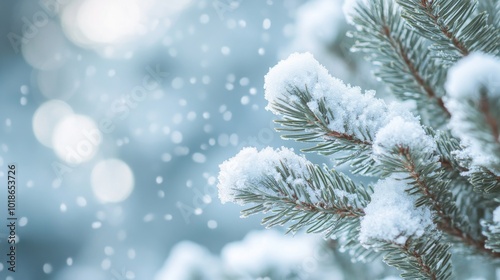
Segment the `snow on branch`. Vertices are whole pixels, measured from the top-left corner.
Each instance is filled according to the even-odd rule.
[[[500,58],[481,53],[474,53],[459,61],[449,70],[446,86],[448,94],[444,104],[453,112],[450,122],[450,128],[455,135],[460,138],[466,149],[459,153],[460,158],[469,158],[471,162],[469,167],[471,172],[479,171],[479,167],[485,167],[498,176],[500,172],[500,113],[498,109],[500,105]]]
[[[353,172],[371,175],[374,171],[371,156],[371,146],[376,133],[380,128],[384,126],[395,116],[410,120],[415,120],[411,113],[394,104],[386,105],[384,101],[374,97],[375,91],[367,91],[363,94],[359,87],[352,87],[329,75],[327,70],[315,60],[310,53],[294,53],[287,59],[280,62],[268,72],[265,78],[265,97],[269,102],[267,109],[283,118],[277,121],[281,126],[278,130],[285,133],[282,138],[308,142],[320,142],[317,146],[304,150],[308,152],[317,152],[327,155],[343,152],[349,155],[337,159],[337,163],[352,162],[355,157],[356,161]]]
[[[271,195],[281,195],[272,190],[264,187],[261,182],[265,176],[277,181],[284,179],[292,185],[303,184],[310,179],[309,174],[304,173],[304,169],[310,164],[304,157],[296,155],[292,150],[285,148],[274,150],[268,147],[259,152],[256,148],[248,147],[243,149],[234,157],[224,162],[220,166],[219,181],[219,197],[222,203],[231,202],[237,203],[243,205],[244,202],[236,197],[239,190],[245,189],[251,186],[252,187],[258,188],[259,192],[265,193]],[[286,165],[289,172],[296,176],[289,176],[282,178],[278,168],[282,164]],[[318,202],[317,193],[313,190],[307,194],[309,199],[315,202]]]
[[[319,232],[329,236],[349,232],[349,238],[346,242],[356,238],[359,225],[359,219],[364,213],[363,209],[368,202],[371,189],[354,184],[349,178],[332,170],[323,169],[311,163],[301,156],[294,154],[292,150],[285,148],[274,150],[268,147],[258,152],[255,148],[245,148],[234,157],[226,161],[220,165],[219,181],[219,196],[223,203],[229,201],[243,205],[248,204],[256,205],[243,211],[241,215],[246,216],[260,212],[266,213],[272,209],[272,214],[263,219],[263,223],[269,227],[290,222],[289,231],[295,232],[302,228],[307,227],[309,232]]]
[[[427,155],[432,155],[436,153],[437,147],[435,140],[431,137],[427,135],[422,126],[415,120],[411,121],[405,120],[400,117],[396,117],[389,123],[378,131],[373,147],[375,157],[376,157],[396,148],[401,149],[406,149],[420,152]],[[438,157],[431,157],[431,161],[437,161]]]
[[[375,133],[386,121],[390,114],[388,107],[383,101],[374,97],[375,91],[367,91],[363,94],[360,88],[346,85],[340,80],[329,75],[327,70],[315,60],[310,53],[294,53],[287,59],[280,62],[268,72],[265,78],[265,97],[269,103],[267,108],[277,115],[284,115],[280,105],[289,104],[299,104],[305,101],[308,110],[318,117],[318,121],[325,120],[319,125],[324,125],[325,133],[343,135],[362,142],[368,142],[372,140]]]
[[[419,238],[423,236],[426,231],[435,229],[432,219],[431,211],[426,207],[415,208],[416,196],[409,195],[405,190],[410,187],[403,181],[393,178],[388,178],[377,182],[374,186],[374,192],[371,197],[371,201],[365,209],[365,216],[361,219],[360,240],[362,244],[369,245],[375,241],[381,241],[392,242],[398,244],[405,244],[408,238]]]
[[[407,190],[412,187],[406,181],[396,177],[391,177],[378,181],[374,186],[374,192],[369,203],[365,209],[365,216],[361,218],[359,240],[363,245],[385,253],[384,261],[404,272],[405,279],[450,279],[452,274],[451,257],[448,244],[441,244],[442,236],[434,224],[432,212],[427,206],[416,207],[418,196],[408,194]]]
[[[457,209],[456,202],[460,200],[456,193],[452,192],[449,186],[450,181],[446,179],[447,175],[445,168],[440,161],[440,157],[433,152],[437,150],[435,140],[425,134],[425,130],[416,124],[395,118],[390,124],[380,130],[376,138],[374,147],[375,151],[374,155],[377,161],[384,170],[383,175],[403,177],[410,186],[406,191],[411,194],[417,194],[418,198],[414,201],[417,207],[428,205],[435,214],[438,229],[448,234],[453,240],[457,240],[476,250],[496,258],[498,254],[485,247],[484,239],[476,236],[471,232],[467,222]]]

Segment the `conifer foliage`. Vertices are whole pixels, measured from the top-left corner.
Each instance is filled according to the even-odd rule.
[[[399,269],[404,279],[455,279],[451,256],[476,255],[493,262],[500,261],[500,31],[499,27],[500,1],[489,0],[481,5],[471,0],[354,0],[345,2],[344,10],[348,22],[355,27],[348,35],[356,39],[352,51],[363,53],[375,68],[374,73],[400,101],[411,102],[413,111],[397,102],[389,103],[375,97],[375,92],[348,85],[333,76],[309,53],[296,53],[274,66],[265,77],[265,97],[268,102],[267,109],[277,116],[277,130],[283,138],[309,143],[304,152],[314,152],[333,158],[334,169],[314,164],[287,148],[258,150],[254,148],[246,148],[220,166],[218,189],[221,201],[251,206],[242,211],[243,216],[259,213],[267,214],[262,223],[267,226],[286,225],[291,233],[303,229],[335,239],[342,248],[350,251],[355,260],[369,260],[382,254],[386,263]],[[343,164],[350,164],[352,173],[370,177],[376,183],[366,186],[356,182],[334,168]]]

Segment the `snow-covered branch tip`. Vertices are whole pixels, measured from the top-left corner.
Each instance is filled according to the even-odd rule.
[[[374,97],[375,91],[367,91],[363,94],[360,88],[346,85],[340,80],[329,75],[328,71],[309,53],[293,53],[285,60],[281,61],[269,71],[265,78],[265,98],[269,102],[266,108],[275,114],[283,116],[285,120],[296,121],[302,119],[317,127],[318,135],[344,138],[359,144],[369,144],[373,140],[375,132],[386,123],[388,118],[392,116],[392,110],[381,100]]]
[[[290,149],[284,147],[275,150],[269,147],[265,148],[259,151],[251,146],[243,149],[234,157],[224,162],[220,166],[218,189],[220,198],[222,203],[231,202],[242,205],[254,202],[252,199],[248,200],[246,195],[251,193],[255,194],[255,199],[277,198],[297,204],[297,208],[324,211],[354,217],[360,216],[364,213],[361,208],[366,204],[369,197],[370,188],[356,185],[345,176],[332,170],[323,169],[313,164],[303,157],[296,154]]]
[[[367,91],[363,94],[360,88],[346,85],[340,80],[329,75],[327,70],[315,60],[310,53],[294,53],[288,58],[280,62],[269,71],[265,78],[265,97],[269,102],[266,108],[282,118],[276,122],[282,126],[278,130],[285,133],[284,138],[310,142],[321,142],[316,146],[303,151],[310,152],[316,152],[327,155],[347,152],[351,155],[341,158],[337,158],[339,164],[350,161],[356,157],[358,164],[354,166],[353,172],[358,173],[369,174],[374,171],[372,167],[371,150],[374,138],[378,130],[388,124],[393,117],[397,116],[410,121],[416,120],[412,114],[397,104],[386,105],[384,101],[374,97],[375,91]]]
[[[262,221],[268,226],[281,225],[291,221],[290,231],[297,232],[300,228],[307,227],[310,232],[321,232],[328,236],[344,230],[356,228],[359,223],[359,217],[364,215],[363,209],[369,201],[371,189],[368,187],[358,186],[345,176],[332,170],[323,169],[309,162],[302,156],[298,156],[291,150],[284,148],[274,150],[268,147],[260,151],[254,148],[245,148],[234,157],[226,161],[220,165],[219,181],[219,196],[222,202],[233,202],[241,205],[250,204],[256,205],[241,212],[245,216],[261,212],[265,213],[272,209],[273,214]]]

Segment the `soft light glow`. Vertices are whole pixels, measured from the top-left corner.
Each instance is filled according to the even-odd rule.
[[[131,169],[126,163],[118,159],[110,159],[99,162],[93,169],[91,175],[91,184],[94,195],[103,203],[116,203],[127,199],[132,192],[134,187],[134,177]]]
[[[57,156],[68,163],[77,164],[87,161],[93,158],[97,152],[102,139],[101,133],[98,129],[96,123],[89,117],[82,115],[70,115],[59,122],[54,130],[52,141],[52,146]]]
[[[141,12],[139,8],[133,0],[87,0],[81,5],[76,18],[77,24],[83,35],[90,40],[99,43],[112,43],[121,39],[127,36],[133,35],[138,32],[139,24],[141,17]]]
[[[62,8],[61,17],[61,22],[65,35],[74,43],[82,47],[93,49],[105,58],[124,59],[130,59],[137,47],[149,45],[164,38],[164,32],[170,28],[172,22],[178,14],[187,8],[194,1],[188,0],[72,0]]]
[[[72,108],[66,103],[62,101],[58,100],[52,100],[42,104],[35,112],[32,122],[33,130],[35,136],[38,141],[42,144],[52,149],[52,137],[57,123],[66,117],[73,114]]]

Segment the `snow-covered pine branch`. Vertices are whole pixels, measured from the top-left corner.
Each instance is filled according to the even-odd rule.
[[[417,105],[417,118],[398,103],[388,104],[374,97],[375,91],[362,91],[335,78],[308,53],[294,54],[271,69],[265,78],[265,97],[269,103],[266,108],[281,118],[277,121],[284,138],[317,144],[303,151],[335,156],[335,164],[351,163],[353,173],[381,177],[372,190],[357,185],[344,175],[326,168],[322,169],[285,149],[275,151],[269,148],[261,152],[250,149],[221,165],[220,187],[222,200],[257,205],[243,211],[244,215],[269,211],[273,213],[264,219],[266,225],[282,225],[289,222],[291,232],[306,227],[312,232],[325,232],[355,249],[355,242],[367,248],[364,252],[385,252],[385,262],[403,271],[401,276],[407,279],[450,279],[452,274],[451,253],[480,255],[500,260],[500,200],[497,195],[500,190],[500,74],[498,15],[499,1],[481,5],[481,9],[495,6],[494,17],[488,20],[486,12],[477,13],[477,2],[466,0],[435,0],[431,1],[409,0],[350,0],[345,7],[348,22],[355,25],[356,49],[364,51],[379,68],[376,74],[402,100],[414,100]],[[353,186],[340,189],[359,200],[355,207],[346,195],[336,195],[336,190],[345,185]]]
[[[366,54],[366,59],[372,62],[376,68],[375,75],[383,81],[400,100],[410,100],[415,102],[417,112],[424,124],[436,127],[441,127],[445,125],[450,115],[442,100],[445,93],[443,85],[443,81],[447,70],[439,66],[439,60],[431,56],[427,40],[421,37],[401,18],[400,6],[389,0],[379,0],[369,1],[351,0],[344,3],[344,11],[350,23],[356,27],[356,31],[348,34],[356,39],[351,51],[360,51]]]
[[[374,163],[371,157],[371,148],[376,132],[390,121],[396,115],[406,119],[415,119],[410,113],[393,104],[387,106],[385,102],[374,97],[375,91],[367,91],[363,94],[360,88],[346,85],[340,80],[329,75],[327,70],[315,60],[310,53],[294,53],[287,59],[280,62],[269,71],[265,78],[265,97],[269,103],[266,108],[282,118],[276,122],[282,126],[276,130],[284,133],[283,138],[309,142],[318,142],[317,146],[304,150],[308,152],[317,152],[327,155],[336,154],[341,152],[349,154],[336,159],[338,164],[350,162],[353,167],[353,172],[372,176],[376,170],[372,167]]]
[[[365,209],[365,216],[361,219],[360,236],[359,240],[364,245],[379,251],[385,252],[384,261],[390,265],[402,270],[404,278],[417,279],[451,279],[452,269],[449,250],[450,246],[441,242],[441,236],[434,223],[430,209],[426,207],[415,207],[417,196],[408,194],[405,190],[410,188],[405,181],[398,178],[390,177],[379,181],[375,185],[371,201]],[[432,256],[440,256],[436,258]]]
[[[441,163],[435,139],[426,134],[425,130],[416,122],[409,122],[397,117],[378,132],[374,144],[374,156],[385,176],[396,175],[406,179],[410,187],[406,191],[419,196],[415,203],[417,207],[424,205],[429,205],[435,214],[438,229],[447,234],[451,239],[467,245],[477,252],[486,254],[496,257],[500,256],[484,246],[484,237],[478,237],[471,230],[468,219],[461,216],[462,212],[457,210],[457,204],[462,193],[453,192],[449,185],[451,181],[447,179],[447,172]],[[464,207],[481,207],[474,205],[460,205]],[[477,195],[469,192],[469,196],[475,197]]]
[[[392,249],[398,249],[401,254],[409,254],[424,259],[429,252],[423,251],[417,254],[417,250],[422,250],[422,240],[436,240],[435,226],[432,221],[431,211],[425,207],[415,208],[416,196],[406,193],[407,183],[392,178],[379,181],[376,185],[375,193],[371,194],[371,190],[357,185],[340,173],[316,166],[285,148],[274,150],[268,147],[259,152],[254,148],[245,148],[238,155],[222,164],[219,179],[219,194],[223,202],[229,201],[244,205],[255,204],[250,208],[242,211],[243,216],[269,211],[273,213],[262,220],[268,227],[290,223],[289,231],[295,232],[305,227],[311,232],[319,232],[339,238],[341,244],[366,256],[367,252],[359,252],[355,245],[358,241],[363,245],[379,249],[383,244],[393,244]],[[422,266],[415,270],[410,270],[406,267],[395,265],[408,273],[429,273],[437,275],[447,274],[439,270],[443,267],[436,267],[436,270],[427,271],[431,265]],[[442,266],[448,270],[450,266]]]
[[[305,227],[311,232],[321,232],[327,236],[340,235],[344,232],[349,232],[351,238],[356,238],[359,225],[359,218],[364,215],[363,209],[369,201],[371,189],[355,184],[348,178],[342,174],[332,170],[324,169],[307,161],[304,157],[296,155],[293,151],[285,148],[275,150],[268,148],[258,151],[254,148],[244,148],[240,153],[220,165],[219,181],[218,185],[220,198],[223,203],[230,201],[241,205],[254,204],[254,206],[242,211],[242,216],[246,216],[260,212],[272,214],[263,219],[263,224],[269,227],[290,222],[289,231],[295,232]]]

